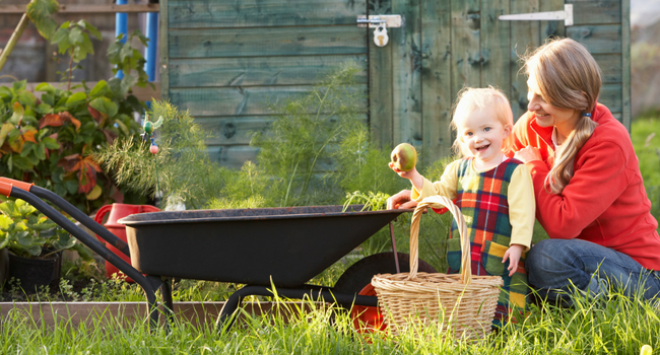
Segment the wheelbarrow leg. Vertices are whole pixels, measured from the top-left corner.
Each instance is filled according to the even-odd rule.
[[[173,320],[171,289],[168,283],[169,279],[164,279],[159,276],[147,275],[146,278],[153,291],[147,292],[145,289],[145,292],[149,305],[150,333],[158,326],[160,313],[158,309],[158,304],[156,300],[155,291],[162,289],[162,298],[165,305],[166,306],[164,312],[167,312],[168,316],[168,320]],[[165,322],[166,331],[169,332],[169,322]]]
[[[343,293],[333,293],[331,288],[312,285],[301,285],[300,288],[281,288],[274,290],[277,295],[288,298],[302,299],[307,295],[313,299],[317,299],[325,302],[334,303],[344,306],[349,306],[353,304],[376,307],[378,302],[377,297]],[[237,316],[236,311],[240,305],[243,298],[250,295],[271,296],[275,295],[271,287],[248,285],[233,293],[225,303],[220,313],[216,322],[216,329],[220,332],[229,330],[235,321]]]
[[[158,325],[159,315],[158,313],[156,297],[154,292],[150,290],[144,290],[146,298],[148,303],[149,321],[149,332],[151,333],[155,330]]]
[[[173,304],[172,293],[172,285],[171,287],[172,280],[168,278],[163,280],[162,291],[162,299],[166,308],[165,311],[167,314],[168,322],[173,324],[174,320]]]

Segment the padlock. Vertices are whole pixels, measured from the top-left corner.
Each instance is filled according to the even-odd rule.
[[[384,47],[388,43],[389,39],[386,28],[385,24],[382,24],[375,28],[374,33],[374,42],[376,46],[380,47]]]

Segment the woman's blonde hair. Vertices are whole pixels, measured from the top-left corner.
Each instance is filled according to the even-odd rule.
[[[595,60],[584,46],[569,38],[550,40],[535,51],[525,59],[525,69],[528,75],[534,77],[541,95],[545,101],[556,107],[580,111],[580,117],[576,127],[569,135],[564,143],[557,149],[553,166],[545,181],[551,192],[557,194],[561,193],[574,174],[574,160],[577,153],[591,136],[597,125],[590,117],[585,115],[594,111],[601,88],[601,76],[600,69]]]
[[[477,88],[465,87],[459,92],[451,124],[452,128],[458,133],[452,147],[457,156],[466,156],[470,155],[469,150],[464,145],[462,141],[462,136],[458,130],[458,123],[466,118],[475,111],[482,109],[487,109],[492,112],[494,116],[504,127],[508,126],[513,128],[513,116],[510,104],[503,92],[491,86],[487,88]],[[509,150],[512,144],[511,135],[509,135],[503,143],[502,148],[503,152]]]

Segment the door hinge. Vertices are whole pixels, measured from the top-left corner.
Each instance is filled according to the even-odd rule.
[[[565,26],[571,26],[574,24],[573,19],[573,4],[564,4],[564,10],[560,11],[541,12],[535,13],[513,14],[507,15],[503,15],[499,16],[499,20],[512,21],[543,21],[564,20]]]

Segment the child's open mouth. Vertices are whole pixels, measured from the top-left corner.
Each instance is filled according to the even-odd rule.
[[[477,147],[476,150],[479,151],[483,151],[487,149],[489,149],[487,148],[491,145],[484,145],[486,146]]]

